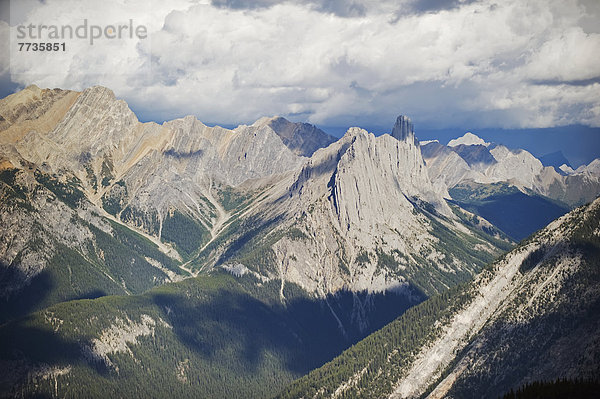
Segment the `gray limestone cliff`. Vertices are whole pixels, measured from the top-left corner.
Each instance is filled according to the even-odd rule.
[[[397,139],[401,141],[407,141],[416,142],[413,125],[410,119],[406,116],[400,115],[397,119],[393,128],[391,135]]]

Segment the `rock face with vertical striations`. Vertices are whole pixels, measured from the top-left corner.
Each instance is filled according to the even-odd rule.
[[[392,130],[391,136],[401,141],[416,141],[413,125],[410,119],[407,116],[399,115]]]
[[[437,190],[430,180],[417,142],[407,119],[401,117],[394,131],[402,140],[387,134],[378,137],[359,128],[350,128],[341,139],[327,147],[318,150],[296,171],[288,173],[278,183],[270,181],[263,198],[242,217],[242,228],[232,233],[231,244],[226,242],[207,249],[199,257],[213,265],[240,263],[269,279],[293,282],[321,296],[341,290],[379,292],[390,290],[410,292],[412,285],[427,293],[433,293],[473,274],[482,265],[481,260],[493,258],[503,241],[483,233],[475,226],[466,224],[444,200],[447,192]],[[246,261],[247,251],[259,253],[266,261],[259,268]],[[442,237],[452,242],[441,243]],[[471,239],[473,245],[464,245]]]
[[[430,398],[499,397],[528,383],[560,380],[596,379],[600,370],[600,319],[598,309],[600,301],[600,198],[591,203],[574,210],[551,223],[492,264],[466,285],[425,302],[359,343],[336,359],[299,380],[282,392],[281,398],[312,397],[326,398],[347,397]]]

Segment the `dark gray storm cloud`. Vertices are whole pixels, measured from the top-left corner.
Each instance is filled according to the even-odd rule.
[[[212,5],[216,7],[222,8],[239,9],[259,9],[268,8],[275,5],[281,2],[274,0],[212,0]]]
[[[600,84],[600,77],[596,77],[589,79],[567,80],[531,80],[530,83],[534,85],[547,86],[558,86],[562,85],[573,86],[588,86],[596,84]]]
[[[450,10],[458,8],[461,6],[470,4],[475,2],[479,0],[415,0],[407,3],[401,10],[414,14],[433,13],[445,10]]]
[[[342,17],[360,17],[365,15],[367,11],[367,6],[361,2],[356,1],[338,0],[326,0],[322,1],[316,0],[293,0],[286,3],[290,3],[309,6],[312,9],[320,12],[333,14]],[[281,1],[271,0],[259,0],[255,1],[249,0],[211,0],[212,5],[221,8],[254,10],[268,8],[281,3]]]

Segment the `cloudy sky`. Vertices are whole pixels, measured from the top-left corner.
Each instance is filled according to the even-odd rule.
[[[35,83],[41,87],[58,87],[79,90],[97,83],[111,88],[133,108],[142,120],[160,121],[191,114],[207,123],[229,125],[252,122],[264,115],[278,115],[323,126],[390,126],[398,113],[408,114],[422,129],[544,128],[571,125],[600,127],[600,0],[405,0],[397,1],[355,0],[292,0],[288,1],[208,0],[143,1],[15,0],[8,11],[8,1],[4,0],[0,25],[2,56],[0,83],[5,91]],[[92,46],[87,39],[66,38],[67,51],[38,54],[18,52],[16,30],[19,25],[81,25],[83,20],[102,27],[121,24],[143,25],[149,31],[146,38],[98,39]]]

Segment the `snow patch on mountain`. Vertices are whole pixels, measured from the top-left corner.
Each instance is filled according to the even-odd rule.
[[[455,139],[450,140],[447,145],[450,147],[454,147],[460,145],[482,145],[487,146],[491,143],[485,141],[476,135],[470,132],[466,132],[462,137]]]
[[[576,171],[572,168],[569,166],[565,164],[562,164],[559,168],[559,170],[563,172],[566,175],[571,175],[576,173]]]

